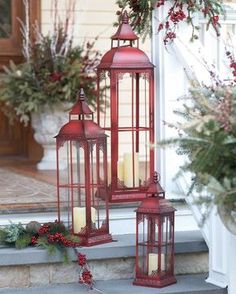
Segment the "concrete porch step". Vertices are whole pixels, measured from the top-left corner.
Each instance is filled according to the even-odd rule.
[[[46,288],[61,283],[70,284],[78,281],[78,266],[76,262],[66,265],[62,263],[61,255],[49,256],[45,250],[31,247],[20,250],[3,246],[0,250],[0,288],[16,288],[41,287],[45,286]],[[135,235],[120,235],[113,238],[118,241],[87,248],[85,247],[78,248],[78,251],[87,255],[88,262],[94,277],[96,281],[102,280],[109,285],[108,280],[132,279],[134,275],[135,259]],[[176,232],[175,245],[175,275],[207,273],[208,269],[208,249],[199,231],[190,231],[188,232]],[[70,251],[71,260],[76,261],[76,257],[73,250]],[[102,281],[100,285],[104,285]]]
[[[86,294],[92,293],[91,294],[99,293],[108,294],[157,294],[226,294],[228,289],[223,289],[205,282],[206,275],[202,274],[197,275],[183,275],[177,276],[177,283],[173,285],[165,287],[160,289],[134,286],[132,284],[133,280],[117,280],[101,281],[97,281],[95,287],[100,291],[93,290],[89,291],[85,286],[77,283],[67,284],[60,284],[40,287],[11,289],[0,289],[0,294],[29,294],[27,293],[36,294],[71,294],[75,293]]]

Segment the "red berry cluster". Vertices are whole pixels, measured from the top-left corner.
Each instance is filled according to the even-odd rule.
[[[86,265],[87,261],[86,256],[85,254],[78,253],[78,262],[79,266],[83,266]]]
[[[229,59],[230,63],[230,68],[232,69],[232,73],[235,78],[236,76],[236,61],[233,54],[231,52],[227,51],[226,54]]]
[[[81,268],[79,275],[79,283],[85,284],[89,286],[91,288],[93,288],[93,283],[94,285],[93,278],[93,277],[87,263],[86,255],[84,254],[79,253],[78,252],[77,257],[78,264]]]
[[[171,31],[167,32],[164,39],[164,43],[165,45],[170,42],[174,39],[176,38],[176,33]]]
[[[166,32],[164,38],[164,43],[165,45],[170,42],[177,37],[176,36],[175,29],[178,23],[185,20],[186,19],[186,15],[183,10],[183,4],[181,1],[177,0],[175,0],[173,4],[169,10],[167,14],[166,20],[160,24],[159,23],[158,32],[165,28]],[[157,3],[157,7],[159,7],[162,5],[164,5],[164,1],[163,0],[159,0]],[[189,6],[192,3],[188,3]]]
[[[36,245],[38,242],[38,238],[42,237],[46,237],[48,243],[54,244],[56,243],[62,245],[66,247],[76,247],[80,245],[79,243],[68,239],[61,233],[60,232],[52,233],[53,227],[50,227],[50,224],[43,224],[39,229],[36,235],[31,238],[31,243],[32,245]],[[56,226],[58,224],[60,224],[60,222],[56,220],[55,222]]]
[[[41,226],[38,231],[38,234],[41,235],[47,234],[49,232],[50,226],[46,224],[45,224]]]
[[[182,9],[177,10],[179,11],[171,11],[169,15],[171,21],[176,25],[178,22],[183,21],[186,17],[186,16]]]
[[[35,236],[34,235],[31,239],[31,243],[32,245],[36,245],[38,240],[39,239]]]
[[[216,27],[219,21],[219,16],[218,15],[214,15],[211,19],[211,21],[214,27]]]
[[[88,285],[92,285],[93,281],[92,277],[93,279],[93,277],[91,273],[88,269],[86,269],[83,271],[82,272],[79,279],[79,283],[83,283]]]
[[[231,69],[232,67],[233,72],[232,72],[234,77],[236,77],[236,63],[234,60],[230,65]]]
[[[55,72],[51,73],[50,77],[53,82],[60,81],[62,77],[62,73],[58,72]]]
[[[178,0],[174,0],[172,5],[170,9],[168,11],[166,18],[158,27],[158,32],[162,30],[162,29],[166,29],[166,30],[164,38],[164,43],[165,45],[170,42],[177,37],[176,36],[175,31],[176,31],[177,25],[181,22],[186,20],[192,24],[193,30],[196,28],[192,22],[191,18],[191,14],[195,11],[200,10],[199,9],[196,5],[195,1],[189,0],[185,2],[186,1]],[[205,7],[201,9],[205,17],[209,17],[209,21],[213,26],[218,36],[219,34],[218,30],[219,24],[219,15],[214,13],[215,12],[211,6],[205,6]],[[157,7],[159,7],[165,4],[165,0],[158,0],[156,6]],[[193,39],[198,37],[197,36],[193,34],[193,36],[192,34]],[[185,10],[188,12],[188,16],[186,15]],[[186,5],[183,5],[184,1]]]
[[[74,247],[78,246],[78,243],[74,242],[71,240],[69,240],[64,236],[60,233],[56,233],[54,234],[48,234],[47,239],[48,237],[48,242],[51,243],[61,243],[63,246],[68,247]]]
[[[219,103],[217,108],[218,112],[217,120],[219,121],[221,126],[226,132],[230,132],[232,129],[232,124],[230,120],[230,116],[232,112],[232,94],[230,91],[226,90],[222,99]]]

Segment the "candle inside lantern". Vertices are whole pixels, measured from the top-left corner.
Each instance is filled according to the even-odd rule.
[[[122,181],[124,180],[124,171],[123,173],[124,168],[123,161],[118,161],[117,166],[117,176],[121,182]],[[108,162],[108,185],[111,184],[111,164],[112,163]]]
[[[158,254],[154,253],[149,253],[148,258],[148,275],[152,275],[153,270],[155,273],[158,269]],[[161,270],[165,270],[165,255],[163,254],[161,254]]]
[[[74,207],[73,210],[73,230],[74,234],[76,234],[80,232],[82,228],[84,228],[86,225],[86,208],[84,207]],[[96,221],[97,216],[97,212],[95,208],[93,207],[91,207],[91,219],[92,223],[95,223]]]
[[[117,176],[121,182],[122,181],[124,180],[124,165],[122,161],[118,161],[117,168]]]
[[[111,183],[111,164],[112,163],[108,162],[107,167],[107,182],[109,186]]]
[[[125,153],[124,156],[124,169],[123,167],[124,176],[123,174],[124,180],[124,185],[127,187],[138,187],[139,185],[139,154],[137,153],[131,154],[133,153]],[[134,159],[134,163],[133,161]]]

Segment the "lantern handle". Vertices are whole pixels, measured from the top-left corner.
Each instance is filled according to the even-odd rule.
[[[153,181],[156,185],[159,181],[160,183],[160,174],[159,173],[155,171],[153,177]]]
[[[83,88],[80,88],[78,92],[78,95],[77,95],[80,100],[81,101],[85,101],[85,93]]]

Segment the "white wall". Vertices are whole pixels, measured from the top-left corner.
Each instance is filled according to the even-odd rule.
[[[74,25],[74,31],[75,43],[82,44],[86,40],[94,40],[94,38],[99,37],[94,47],[103,53],[110,49],[110,37],[115,33],[117,28],[113,26],[113,23],[117,21],[117,17],[116,12],[118,10],[118,6],[115,4],[115,0],[75,0]],[[43,33],[47,33],[51,29],[52,25],[53,13],[53,9],[55,0],[41,0],[42,14],[42,29]],[[65,17],[65,10],[71,0],[58,0],[58,8],[61,18]],[[146,52],[146,53],[150,53],[150,40],[146,40],[145,44],[140,44],[140,48]],[[73,13],[71,19],[73,22]]]

